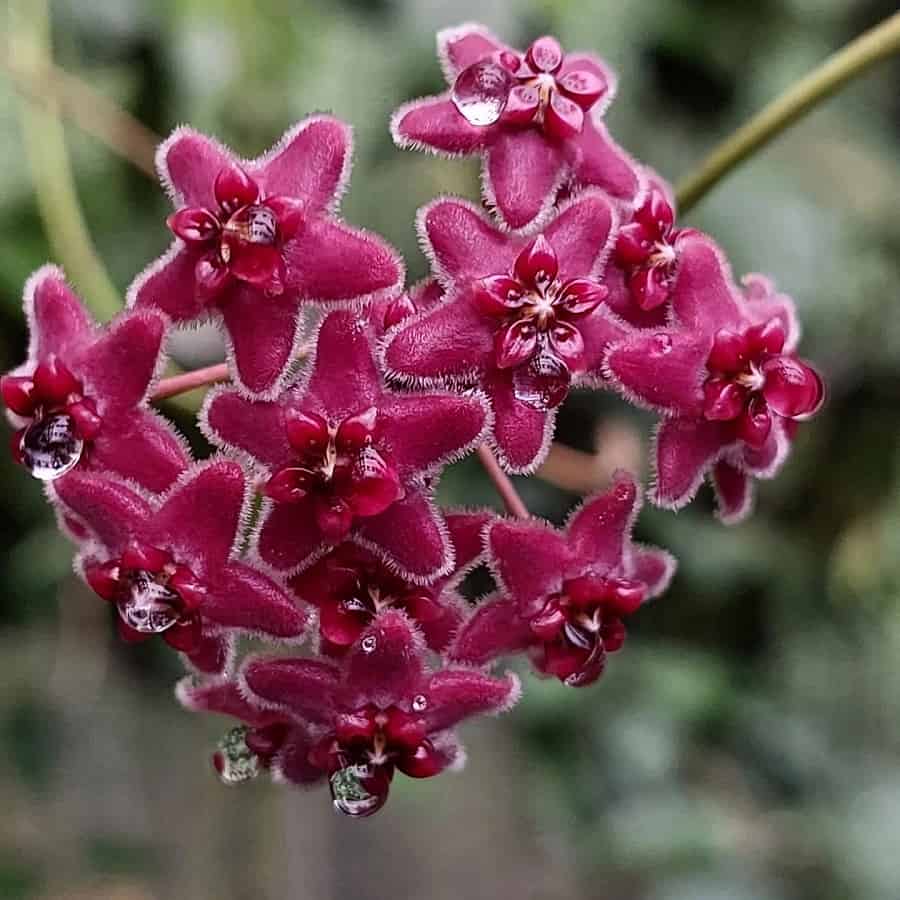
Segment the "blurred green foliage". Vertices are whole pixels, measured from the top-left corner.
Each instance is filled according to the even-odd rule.
[[[254,787],[239,799],[207,780],[203,757],[218,726],[183,715],[169,700],[178,665],[159,648],[117,645],[107,615],[69,575],[69,553],[35,484],[1,457],[0,794],[0,897],[220,897],[311,896],[605,897],[620,900],[896,900],[900,873],[900,301],[899,63],[893,63],[853,85],[720,185],[688,219],[717,236],[739,272],[763,269],[796,298],[805,324],[804,355],[820,362],[832,386],[828,408],[801,436],[783,476],[761,488],[756,517],[732,531],[715,523],[708,495],[678,515],[647,509],[639,537],[669,547],[682,563],[671,593],[640,614],[627,644],[597,688],[578,692],[527,677],[525,699],[512,717],[478,730],[468,773],[404,787],[380,831],[331,823],[325,798]],[[378,230],[405,253],[412,280],[427,271],[411,226],[416,208],[442,191],[478,197],[477,166],[396,151],[386,121],[398,103],[442,87],[432,42],[435,29],[470,18],[483,19],[515,45],[550,30],[567,46],[600,51],[619,71],[622,82],[609,121],[620,142],[672,179],[687,171],[717,140],[833,49],[896,8],[889,0],[656,0],[642,3],[593,0],[254,2],[247,0],[66,0],[53,5],[56,59],[162,134],[185,120],[253,156],[305,113],[328,108],[355,126],[355,173],[342,209],[349,221]],[[167,245],[164,194],[138,171],[71,126],[67,134],[90,234],[119,289]],[[13,86],[0,77],[0,369],[19,363],[26,338],[20,303],[22,281],[49,255],[22,151]],[[560,418],[559,438],[576,447],[591,448],[596,423],[613,414],[649,426],[607,395],[578,395]],[[494,502],[478,465],[468,460],[446,475],[441,494],[447,502]],[[535,479],[522,486],[533,510],[559,520],[575,499]],[[203,335],[177,342],[175,353],[187,365],[206,361],[216,349]],[[437,846],[419,847],[436,811],[449,823]],[[307,809],[302,828],[281,816],[277,802]],[[377,862],[391,848],[413,861],[398,868]]]

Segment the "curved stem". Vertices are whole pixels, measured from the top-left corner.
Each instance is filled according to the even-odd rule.
[[[690,209],[730,171],[820,102],[838,91],[842,86],[880,61],[900,52],[900,11],[863,34],[829,57],[823,64],[796,83],[720,144],[700,165],[697,170],[682,180],[677,187],[678,206],[682,213]]]
[[[25,149],[41,217],[44,223],[46,235],[54,253],[85,296],[87,304],[102,320],[112,317],[122,306],[122,299],[97,255],[86,227],[74,184],[74,178],[56,103],[50,100],[41,108],[29,102],[21,103],[20,113]],[[16,0],[9,5],[9,46],[10,64],[32,82],[38,82],[50,61],[50,21],[47,0]]]
[[[168,399],[191,390],[210,385],[227,381],[229,377],[227,364],[221,363],[166,378],[160,380],[151,399],[157,401]]]
[[[530,517],[529,511],[517,491],[511,480],[501,468],[491,450],[485,445],[481,445],[477,450],[478,457],[509,513],[514,516],[525,519]]]

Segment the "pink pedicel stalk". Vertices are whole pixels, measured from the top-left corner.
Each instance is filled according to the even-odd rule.
[[[395,777],[429,778],[464,764],[455,726],[471,716],[508,711],[520,696],[519,680],[493,671],[500,660],[522,655],[536,675],[581,689],[597,681],[623,646],[630,618],[665,591],[677,567],[670,553],[632,540],[643,494],[637,479],[625,471],[575,509],[562,529],[531,516],[509,476],[532,474],[550,450],[557,412],[572,390],[605,390],[658,415],[649,500],[667,509],[685,506],[709,478],[722,522],[733,523],[750,514],[754,479],[774,477],[785,463],[796,431],[823,405],[825,381],[798,353],[799,328],[793,302],[762,274],[736,280],[714,239],[679,223],[671,185],[618,147],[602,118],[616,91],[616,75],[596,55],[566,51],[550,36],[517,51],[477,24],[441,31],[437,43],[449,89],[399,108],[390,123],[397,145],[454,156],[479,155],[484,165],[484,206],[444,196],[423,207],[416,222],[432,274],[404,290],[404,261],[383,239],[343,222],[335,211],[351,167],[350,127],[326,114],[304,119],[263,156],[247,160],[190,128],[179,128],[158,150],[158,172],[175,208],[165,223],[175,239],[169,251],[135,279],[123,312],[107,325],[95,324],[58,269],[47,265],[28,280],[23,299],[31,336],[26,361],[0,380],[16,461],[42,482],[62,528],[76,546],[76,572],[110,608],[124,641],[163,640],[191,670],[175,691],[184,708],[234,720],[211,760],[223,782],[237,785],[267,770],[283,784],[327,784],[335,809],[364,818],[383,808]],[[223,328],[227,362],[160,380],[170,331],[209,318]],[[435,499],[443,470],[471,453],[478,456],[505,510],[442,508]],[[215,452],[195,461],[183,436],[149,404],[211,385],[197,420]],[[474,601],[466,600],[462,582],[481,565],[495,588]],[[237,658],[240,636],[292,650]]]

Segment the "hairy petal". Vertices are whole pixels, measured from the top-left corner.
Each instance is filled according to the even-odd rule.
[[[314,506],[311,499],[307,498],[297,503],[274,503],[260,530],[258,542],[258,550],[261,558],[266,564],[279,571],[289,571],[295,569],[312,556],[323,546],[323,538],[314,513]]]
[[[383,447],[403,478],[434,469],[437,465],[471,447],[484,430],[487,414],[484,402],[479,398],[443,393],[398,395],[387,397],[379,410],[378,423]]]
[[[176,243],[160,258],[135,279],[128,291],[129,303],[138,309],[153,308],[161,310],[176,323],[195,319],[205,313],[207,303],[196,291],[195,268],[202,254],[197,251]],[[222,297],[227,297],[229,291],[227,287]]]
[[[292,458],[293,452],[286,435],[283,411],[280,404],[246,399],[233,389],[220,389],[210,394],[205,409],[206,430],[214,444],[243,450],[270,468],[280,466]]]
[[[406,576],[421,581],[437,577],[447,571],[452,559],[450,548],[443,531],[441,518],[428,500],[420,492],[408,492],[406,498],[393,504],[384,512],[376,516],[359,520],[357,530],[359,536],[376,547],[386,559],[389,565],[398,569]]]
[[[520,613],[526,616],[534,614],[542,605],[547,596],[560,590],[563,576],[571,560],[571,556],[566,537],[541,520],[498,520],[489,527],[487,542],[489,558],[502,586],[519,605]]]
[[[490,193],[500,215],[511,228],[518,229],[528,225],[547,209],[560,182],[564,164],[563,150],[539,131],[531,129],[522,131],[501,131],[488,151],[486,167]]]
[[[542,232],[556,252],[559,262],[559,278],[563,281],[587,275],[595,269],[598,259],[606,249],[615,219],[615,215],[612,203],[606,196],[597,192],[587,192],[568,205]]]
[[[284,590],[264,574],[242,563],[232,561],[216,573],[209,594],[202,607],[202,615],[226,627],[239,628],[279,638],[295,638],[301,635],[305,627],[307,617]]]
[[[318,723],[329,722],[335,711],[335,698],[339,687],[340,673],[335,665],[321,660],[288,658],[287,657],[253,659],[244,665],[241,676],[250,692],[263,701],[276,704],[305,720]]]
[[[218,204],[214,192],[214,185],[219,172],[234,163],[231,154],[211,139],[189,128],[180,128],[175,131],[159,149],[158,165],[163,169],[182,204],[192,207],[216,208]]]
[[[587,500],[570,521],[567,531],[575,566],[587,566],[599,569],[612,569],[622,563],[632,527],[640,506],[640,496],[637,483],[631,473],[619,472],[609,490]]]
[[[439,54],[445,62],[448,75],[454,75],[471,65],[505,46],[494,35],[481,25],[465,25],[440,31],[437,36]]]
[[[376,617],[349,652],[346,663],[342,702],[350,710],[369,701],[382,707],[407,701],[419,691],[425,676],[423,639],[408,618],[398,611],[388,609]]]
[[[652,497],[657,505],[678,508],[689,502],[698,488],[706,471],[728,442],[721,424],[693,418],[678,417],[662,421],[657,435],[656,458],[656,485]]]
[[[737,290],[732,280],[730,269],[721,250],[708,236],[694,232],[681,237],[677,243],[679,258],[676,280],[671,293],[672,308],[678,321],[687,328],[704,334],[713,335],[721,328],[733,328],[741,322],[742,316]]]
[[[72,515],[89,529],[112,555],[118,555],[133,536],[141,533],[152,513],[149,503],[132,489],[122,482],[102,475],[75,470],[53,484],[52,491]]]
[[[45,266],[32,275],[25,287],[25,300],[26,314],[30,315],[32,354],[38,361],[54,355],[63,358],[82,347],[93,335],[93,324],[82,302],[67,284],[62,270],[54,266]]]
[[[321,212],[328,208],[341,189],[350,153],[350,129],[346,124],[330,116],[310,117],[288,131],[261,165],[253,165],[252,171],[266,195],[283,195],[298,198],[309,212]]]
[[[745,518],[751,510],[753,499],[753,488],[752,479],[749,475],[725,460],[719,460],[713,468],[712,480],[717,500],[718,517],[726,524],[734,524]]]
[[[126,313],[115,322],[88,348],[82,353],[78,363],[79,374],[84,377],[89,393],[96,393],[102,400],[101,413],[110,413],[114,415],[141,402],[145,397],[155,373],[165,331],[165,320],[157,313],[147,309]]]
[[[534,636],[529,627],[528,620],[519,616],[519,606],[514,600],[501,597],[483,603],[462,626],[447,654],[450,660],[477,665],[483,665],[498,657],[522,651],[534,642]]]
[[[502,678],[496,678],[479,671],[466,668],[448,668],[434,674],[429,680],[424,693],[429,704],[424,715],[430,731],[440,731],[452,727],[463,720],[475,715],[506,711],[519,699],[520,687],[518,679],[511,672]]]
[[[494,418],[493,432],[496,445],[508,467],[515,471],[527,471],[540,460],[549,445],[556,413],[555,410],[539,410],[518,401],[515,397],[512,384],[513,370],[501,370],[491,367],[485,375],[484,386],[490,397]]]
[[[376,293],[400,287],[403,275],[402,268],[394,250],[375,235],[326,218],[313,218],[307,222],[294,239],[287,242],[283,250],[287,268],[286,289],[305,301],[344,301],[364,298]]]
[[[453,103],[446,95],[430,97],[410,103],[398,110],[393,126],[395,141],[401,146],[422,145],[450,154],[469,154],[483,149],[489,138],[489,130],[483,127],[470,124],[459,112]]]
[[[416,378],[450,378],[472,380],[475,373],[481,370],[493,353],[493,323],[477,311],[470,291],[466,290],[460,294],[454,295],[422,317],[414,319],[397,330],[390,338],[384,353],[385,362],[389,370]]]
[[[183,443],[170,423],[152,410],[140,408],[122,412],[104,419],[100,433],[92,444],[89,460],[91,468],[98,471],[107,470],[133,480],[153,493],[161,493],[168,489],[190,462]]]
[[[222,310],[224,320],[233,350],[235,366],[241,382],[252,394],[269,392],[282,377],[291,362],[300,326],[299,305],[293,296],[268,297],[260,290],[250,285],[241,284],[232,291]]]
[[[382,396],[381,377],[375,362],[371,334],[364,319],[352,311],[340,311],[328,314],[318,334],[315,359],[303,404],[337,418],[343,418],[379,404]]]
[[[461,200],[447,198],[435,201],[420,212],[420,226],[433,254],[435,274],[446,282],[468,283],[473,280],[510,271],[518,249],[510,243],[508,236],[501,232],[470,204]]]
[[[711,338],[704,334],[660,329],[634,332],[623,340],[611,346],[606,355],[605,366],[615,385],[626,397],[641,405],[647,405],[657,409],[685,414],[700,414],[703,399],[702,384],[707,374],[706,363],[712,343]]]
[[[640,188],[640,181],[636,165],[611,137],[605,124],[593,122],[589,115],[580,134],[571,139],[573,147],[570,151],[573,158],[572,166],[575,179],[582,184],[598,186],[617,199],[632,200]]]

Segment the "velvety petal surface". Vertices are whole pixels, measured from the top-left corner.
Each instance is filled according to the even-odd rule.
[[[565,163],[563,150],[537,130],[530,129],[521,131],[501,131],[487,153],[486,168],[487,178],[486,187],[489,201],[496,206],[497,212],[510,228],[522,229],[548,210],[562,178]]]
[[[573,567],[588,566],[597,570],[612,569],[621,564],[634,522],[640,507],[640,497],[637,484],[631,474],[618,472],[609,490],[587,500],[571,519],[566,531],[573,560]]]
[[[500,656],[521,651],[531,644],[534,638],[527,621],[519,615],[519,606],[514,600],[502,597],[484,601],[461,627],[448,652],[448,657],[452,660],[477,665],[483,665]]]
[[[637,331],[610,347],[606,355],[605,370],[615,386],[632,402],[664,411],[698,415],[702,409],[703,395],[702,386],[707,374],[706,363],[712,344],[711,338],[704,333],[693,334],[686,331],[656,330],[652,331]]]
[[[450,81],[459,71],[493,53],[504,46],[488,29],[476,24],[466,24],[439,31],[437,37],[438,52],[445,67],[445,73]]]
[[[166,254],[147,268],[137,277],[128,290],[128,304],[138,309],[153,308],[161,310],[176,323],[194,319],[204,314],[207,307],[205,301],[198,296],[195,287],[195,267],[200,256],[198,252],[176,243]]]
[[[428,702],[425,717],[430,731],[440,731],[452,727],[472,715],[501,712],[507,710],[517,701],[520,694],[520,683],[512,672],[501,678],[492,677],[483,672],[466,668],[447,668],[431,676],[424,693]]]
[[[689,502],[698,488],[706,471],[726,444],[723,428],[719,423],[690,418],[673,418],[662,421],[657,435],[656,448],[656,482],[653,494],[654,502],[662,506],[678,508]]]
[[[82,302],[67,284],[62,270],[49,264],[36,271],[25,285],[24,303],[31,330],[31,343],[30,356],[35,360],[45,359],[53,355],[64,359],[93,337],[93,324]]]
[[[716,495],[718,516],[725,524],[737,523],[747,516],[752,508],[753,496],[753,489],[751,477],[725,460],[721,460],[713,466],[712,481]]]
[[[542,605],[547,596],[560,590],[563,574],[571,558],[566,537],[541,520],[498,520],[491,525],[487,533],[487,544],[490,563],[503,588],[519,604],[520,614],[533,615]]]
[[[291,362],[301,329],[298,301],[291,295],[270,297],[249,285],[238,284],[229,291],[228,302],[223,304],[222,312],[232,349],[236,371],[241,384],[252,394],[266,394],[276,387]]]
[[[393,249],[375,235],[326,218],[314,218],[309,220],[295,238],[287,242],[284,248],[284,256],[287,267],[286,287],[304,301],[345,301],[365,298],[377,293],[400,288],[403,277],[402,267]]]
[[[488,129],[470,124],[459,112],[447,95],[428,97],[405,105],[396,112],[392,125],[392,130],[395,142],[399,147],[430,148],[449,154],[468,154],[484,149],[490,135]]]
[[[292,457],[292,450],[286,436],[283,411],[280,404],[249,400],[233,390],[228,388],[211,391],[204,407],[203,419],[207,436],[215,445],[242,450],[254,457],[269,468],[281,465]]]
[[[340,672],[333,664],[320,660],[288,658],[253,658],[242,667],[241,677],[250,692],[264,702],[277,705],[310,722],[329,722],[335,711],[335,697],[340,681]]]
[[[404,499],[393,504],[384,512],[374,517],[360,519],[356,531],[359,537],[374,546],[377,553],[384,558],[388,565],[414,581],[421,582],[437,577],[447,571],[452,562],[451,549],[445,535],[443,523],[440,516],[426,497],[417,492],[410,492]]]
[[[258,551],[262,560],[268,565],[280,572],[287,572],[297,569],[323,546],[322,535],[313,512],[313,505],[311,499],[297,503],[274,503],[265,517],[258,538]]]
[[[89,466],[96,471],[110,471],[134,481],[153,493],[161,493],[168,489],[189,464],[190,460],[184,444],[169,421],[151,409],[137,408],[105,417],[99,434],[90,447]]]
[[[504,467],[512,472],[527,472],[540,462],[549,447],[556,415],[556,410],[538,410],[515,399],[512,382],[512,370],[501,370],[491,367],[484,377],[484,387],[489,395],[494,416],[493,431],[494,441]]]
[[[611,202],[607,197],[597,192],[586,192],[568,205],[544,229],[543,234],[553,247],[559,261],[559,277],[562,281],[587,275],[596,269],[602,255],[607,251],[616,219],[616,215]]]
[[[98,474],[75,470],[53,484],[51,490],[69,512],[84,524],[97,538],[112,555],[117,555],[134,535],[141,533],[153,511],[147,500],[121,481]]]
[[[170,185],[183,205],[191,207],[216,208],[217,204],[213,189],[216,177],[232,160],[232,156],[223,146],[190,128],[183,127],[176,130],[161,146],[157,155],[157,166],[163,179]]]
[[[741,323],[741,311],[737,290],[733,283],[730,268],[721,250],[708,236],[692,231],[678,240],[677,247],[679,258],[676,280],[671,293],[672,308],[678,321],[689,329],[712,336],[721,328],[733,327]]]
[[[572,139],[571,155],[574,178],[581,184],[598,186],[617,199],[629,201],[634,198],[641,186],[638,167],[624,150],[612,139],[606,126],[587,117],[581,134]]]
[[[350,129],[346,124],[330,116],[316,116],[305,120],[288,131],[269,154],[251,167],[250,171],[258,180],[265,195],[283,195],[300,199],[306,211],[320,213],[330,206],[341,189],[347,173],[351,148]]]

